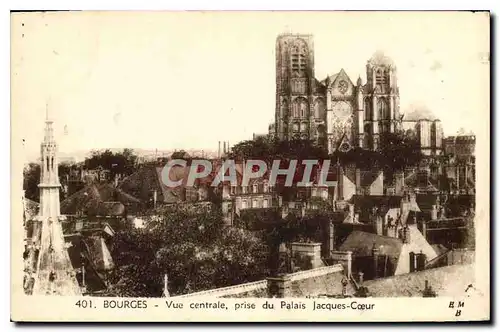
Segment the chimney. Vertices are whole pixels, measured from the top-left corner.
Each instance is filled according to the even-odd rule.
[[[226,143],[224,140],[223,145],[223,155],[227,154],[226,153]]]
[[[410,234],[410,230],[408,226],[406,224],[402,231],[402,240],[404,244],[409,244],[411,241]]]
[[[379,255],[379,251],[374,242],[372,250],[373,266],[373,279],[377,279],[378,277],[378,263]]]
[[[344,200],[344,171],[342,166],[340,166],[339,165],[337,174],[338,176],[338,199],[340,200]]]
[[[358,283],[360,287],[363,284],[364,280],[364,273],[360,271],[358,273]]]
[[[411,273],[416,271],[416,254],[414,252],[410,252],[409,255],[409,264],[410,264],[409,268],[409,272]]]
[[[218,141],[218,158],[222,157],[221,156],[221,143],[222,142]]]
[[[332,251],[335,250],[335,226],[332,222],[328,220],[328,227],[327,225],[328,235],[326,249],[327,252],[325,256],[327,257],[331,257]]]
[[[312,269],[322,267],[324,264],[321,257],[321,243],[310,243],[294,242],[291,243],[292,251],[292,257],[295,257],[296,254],[303,257],[307,257],[311,265],[307,268]]]
[[[357,194],[361,194],[361,170],[358,168],[356,168],[355,173],[355,180],[356,192]]]
[[[437,220],[437,214],[438,210],[436,205],[432,205],[431,216],[431,220]]]
[[[426,255],[422,253],[422,250],[419,254],[415,255],[416,257],[416,271],[423,271],[425,268],[426,259]]]
[[[427,229],[426,222],[423,218],[420,222],[421,228],[422,229],[420,229],[423,236],[427,241]]]
[[[354,222],[354,204],[349,204],[348,206],[349,214],[348,218],[351,223]]]
[[[395,178],[395,195],[401,195],[403,194],[404,182],[404,172],[402,171],[400,172],[396,172],[394,176]]]
[[[344,272],[347,278],[351,278],[352,276],[352,264],[353,256],[351,251],[334,251],[332,252],[331,253],[331,257],[332,261],[336,263],[340,263],[343,267],[344,268]]]
[[[348,281],[346,277],[344,275],[344,277],[341,282],[342,284],[342,297],[344,297],[344,299],[347,295],[347,289]]]
[[[383,235],[383,220],[381,216],[377,215],[373,218],[375,218],[375,226],[377,234],[378,235]]]

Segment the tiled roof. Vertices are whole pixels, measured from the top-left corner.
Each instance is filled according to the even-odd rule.
[[[152,197],[154,189],[157,191],[157,201],[164,201],[163,192],[160,186],[160,180],[157,171],[156,167],[148,165],[140,168],[140,169],[123,180],[119,186],[120,189],[138,198],[144,202],[148,202]]]
[[[123,216],[125,213],[125,206],[120,202],[100,202],[97,207],[96,211],[95,212],[96,215],[109,216]]]
[[[466,290],[468,286],[475,283],[475,273],[474,264],[469,265],[455,265],[432,269],[411,273],[380,279],[365,281],[362,285],[368,288],[370,296],[377,297],[422,297],[425,286],[425,281],[429,281],[429,286],[436,292],[438,296],[451,296],[455,298],[460,297],[467,296]]]
[[[413,173],[406,177],[404,181],[405,182],[405,186],[408,187],[417,189],[421,191],[433,192],[437,192],[438,190],[433,182],[431,181],[430,176],[424,176],[426,175],[419,176],[418,172],[413,172]]]
[[[110,184],[98,184],[92,183],[82,189],[61,202],[61,214],[75,214],[79,212],[84,213],[110,215],[108,214],[114,215],[117,213],[123,214],[124,206],[136,206],[140,205],[140,200],[126,193]]]
[[[162,179],[162,167],[156,167],[155,171],[157,179],[154,183],[156,186],[150,189],[150,191],[159,188],[161,191],[164,203],[176,203],[181,202],[185,200],[184,193],[184,186],[170,187],[165,184]],[[185,172],[184,168],[178,167],[173,167],[170,172],[170,181],[177,181],[183,179],[187,179],[184,172]]]
[[[400,207],[401,199],[402,201],[402,196],[398,196],[394,195],[391,196],[387,195],[353,195],[349,201],[349,203],[354,204],[355,209],[366,210],[370,210],[374,207],[376,207],[383,211],[387,210],[391,208],[396,208]]]
[[[393,237],[381,236],[376,234],[359,231],[353,231],[340,246],[339,251],[352,251],[355,256],[372,256],[372,251],[373,247],[379,248],[379,255],[386,255],[396,259],[400,256],[403,244],[401,240]]]
[[[432,244],[431,246],[434,250],[438,256],[445,253],[449,251],[449,249],[443,245],[441,244]]]
[[[83,239],[90,257],[91,257],[95,267],[99,271],[103,271],[110,270],[114,267],[114,263],[112,259],[111,255],[104,240],[101,236],[90,236]]]

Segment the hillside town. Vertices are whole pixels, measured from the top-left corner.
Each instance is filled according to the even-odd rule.
[[[264,133],[256,133],[241,143],[219,142],[215,152],[178,150],[168,154],[152,152],[138,156],[133,149],[92,151],[82,162],[60,161],[53,126],[54,119],[47,115],[39,162],[26,165],[24,173],[24,290],[29,295],[74,295],[134,297],[308,297],[431,297],[464,294],[474,289],[475,225],[475,134],[463,131],[446,138],[440,119],[415,109],[410,114],[400,111],[399,99],[405,92],[398,84],[397,64],[380,50],[366,57],[366,79],[352,78],[340,67],[336,74],[315,78],[313,35],[284,33],[276,38],[276,89],[275,122],[263,123]],[[244,173],[251,160],[262,160],[270,169],[276,159],[282,169],[289,168],[292,161],[298,161],[290,182],[284,174],[271,181],[271,171],[244,182]],[[212,169],[188,186],[185,182],[196,160],[209,160]],[[229,160],[235,164],[235,181],[222,180],[213,185],[218,173]],[[184,160],[187,167],[170,168],[169,178],[183,184],[172,188],[165,181],[163,171],[171,160]],[[328,161],[324,182],[319,168],[305,169],[304,160]],[[297,185],[308,171],[312,176],[306,186]]]

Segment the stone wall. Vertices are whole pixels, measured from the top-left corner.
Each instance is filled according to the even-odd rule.
[[[263,280],[255,282],[247,283],[238,285],[215,289],[199,292],[178,296],[179,298],[198,297],[214,297],[218,298],[223,297],[266,297],[267,293],[267,280]]]
[[[328,266],[319,268],[271,278],[265,280],[194,293],[179,296],[176,298],[203,297],[228,298],[242,298],[297,297],[316,296],[324,294],[341,294],[342,288],[342,281],[345,277],[343,265],[339,264]]]

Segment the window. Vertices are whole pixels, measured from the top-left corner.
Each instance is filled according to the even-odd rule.
[[[316,100],[314,104],[314,115],[316,119],[323,119],[324,115],[325,108],[325,104],[323,100],[323,99],[320,98]]]
[[[263,186],[263,190],[264,192],[268,192],[269,191],[269,187],[267,182],[264,182]]]
[[[246,200],[242,200],[241,205],[241,209],[246,209],[247,208],[247,204]]]
[[[376,72],[376,84],[381,87],[385,85],[386,81],[385,74],[384,76],[384,71],[382,69],[378,69]]]
[[[364,103],[365,117],[366,120],[370,120],[372,119],[371,110],[371,102],[369,98],[366,98]]]
[[[379,120],[389,119],[390,118],[389,109],[387,102],[385,98],[379,98],[377,104],[378,104]]]
[[[265,208],[269,207],[269,203],[268,199],[264,199],[263,203],[263,207]]]
[[[307,117],[307,109],[306,109],[307,107],[305,102],[303,100],[300,104],[300,116],[303,117]]]
[[[291,62],[292,71],[303,72],[305,72],[307,67],[307,56],[306,58],[307,52],[308,52],[306,43],[302,40],[298,40],[291,48],[290,56]]]
[[[281,106],[281,111],[280,109],[281,115],[281,117],[287,117],[288,115],[288,104],[287,100],[283,100]]]
[[[293,103],[293,116],[296,117],[308,117],[308,111],[307,100],[303,98],[297,98]]]
[[[292,108],[293,116],[294,117],[296,118],[299,117],[299,106],[296,100],[293,104],[293,110]]]
[[[258,193],[258,185],[257,184],[253,184],[252,188],[253,186],[253,193]]]

